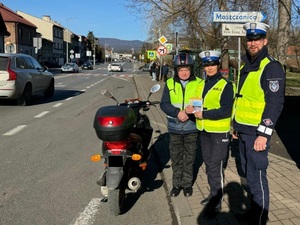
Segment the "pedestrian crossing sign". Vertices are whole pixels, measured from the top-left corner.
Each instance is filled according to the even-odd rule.
[[[154,60],[156,57],[156,51],[150,50],[151,51],[147,51],[147,56],[150,60]]]

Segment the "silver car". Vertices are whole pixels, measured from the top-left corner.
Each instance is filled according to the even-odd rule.
[[[109,63],[108,70],[109,71],[117,71],[122,72],[123,70],[123,65],[120,63],[111,63],[110,65]]]
[[[10,54],[0,53],[0,99],[11,99],[16,100],[18,105],[30,105],[32,102],[32,96],[38,94],[43,93],[46,97],[50,97],[54,95],[54,84],[55,82],[53,74],[47,70],[47,67],[42,67],[39,62],[29,55],[25,54]]]
[[[66,63],[61,67],[61,71],[62,73],[65,72],[70,72],[77,73],[79,72],[79,68],[77,64],[75,63]]]

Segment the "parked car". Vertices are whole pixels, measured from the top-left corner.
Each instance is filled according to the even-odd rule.
[[[108,65],[108,71],[117,71],[122,72],[123,70],[123,65],[120,63],[112,63]]]
[[[150,70],[150,63],[147,63],[145,64],[139,68],[139,70],[144,71],[145,71],[149,72]]]
[[[93,66],[91,62],[84,62],[82,65],[82,69],[84,70],[85,69],[89,69],[87,70],[92,69],[93,69]]]
[[[29,55],[25,54],[10,54],[0,53],[0,99],[9,99],[16,100],[18,105],[28,105],[32,103],[32,96],[37,94],[42,93],[47,97],[50,97],[54,95],[54,82],[55,82],[53,74],[47,70],[47,67],[42,67],[39,62]]]
[[[77,64],[75,63],[66,63],[62,66],[61,67],[61,71],[62,73],[66,72],[70,72],[77,73],[79,72],[79,68]]]

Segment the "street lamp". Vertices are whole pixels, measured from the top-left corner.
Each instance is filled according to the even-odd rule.
[[[67,27],[66,42],[66,63],[70,62],[69,61],[69,53],[68,50],[69,52],[68,48],[69,42],[70,37],[69,39],[69,34],[68,21],[72,19],[74,19],[77,17],[71,17],[73,18],[68,18],[66,19],[67,23]]]
[[[93,48],[94,52],[93,57],[93,64],[95,67],[95,63],[96,51],[96,42],[95,42],[96,40],[98,44],[98,38],[96,38],[94,37],[93,43],[94,41],[93,45],[94,44]]]

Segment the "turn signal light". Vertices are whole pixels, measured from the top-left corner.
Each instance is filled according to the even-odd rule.
[[[97,154],[96,154],[91,157],[91,161],[96,162],[97,162],[101,160],[101,155]]]
[[[131,158],[132,158],[133,161],[139,161],[141,159],[141,155],[137,154],[133,154]]]

